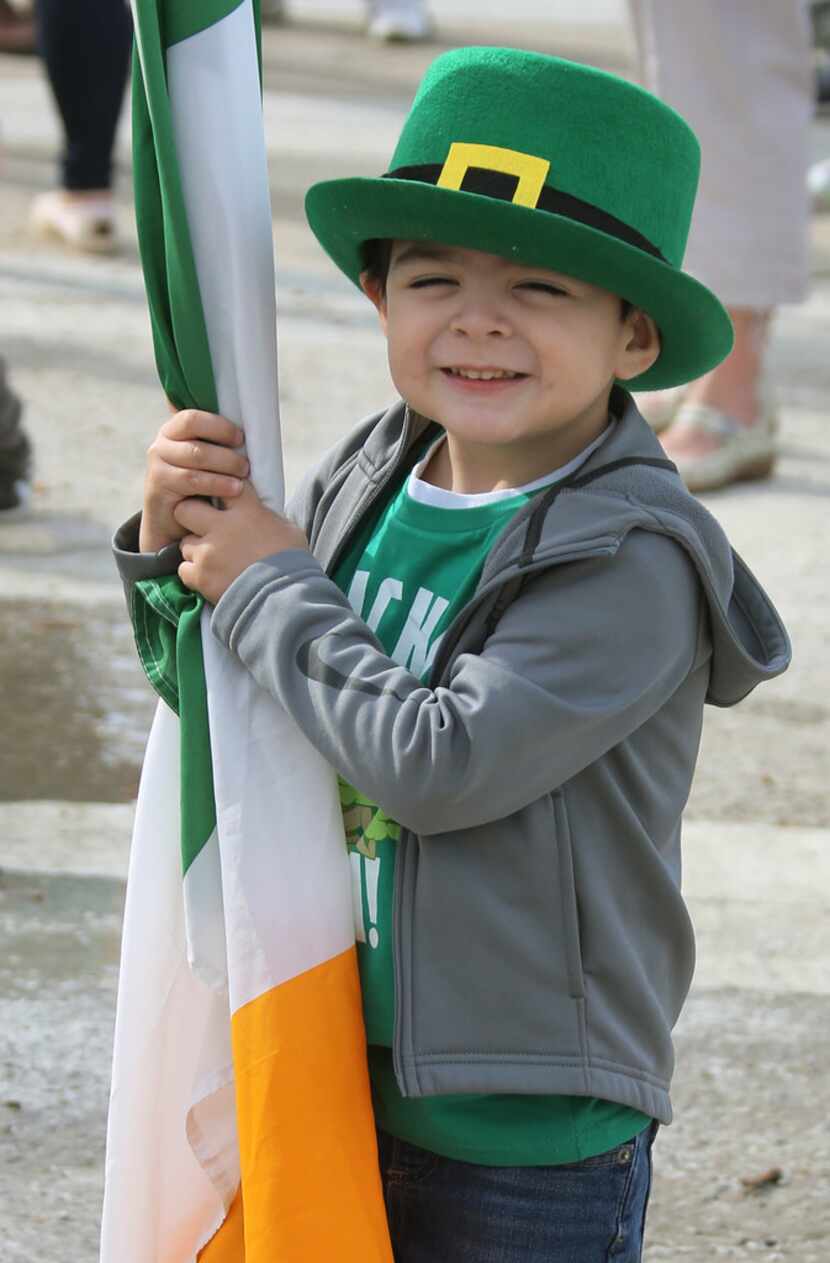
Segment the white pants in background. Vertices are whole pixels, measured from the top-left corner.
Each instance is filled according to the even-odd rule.
[[[641,83],[685,117],[700,139],[702,154],[701,181],[683,267],[715,291],[727,306],[759,309],[802,300],[808,280],[808,201],[806,178],[809,161],[809,128],[814,106],[814,87],[807,13],[803,0],[629,0],[639,56]]]

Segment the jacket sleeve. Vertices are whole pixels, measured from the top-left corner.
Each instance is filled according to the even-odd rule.
[[[141,517],[140,511],[126,521],[115,533],[112,546],[116,565],[124,588],[128,611],[133,611],[133,587],[139,580],[150,578],[160,578],[171,574],[175,574],[182,559],[178,544],[171,544],[155,553],[142,553],[139,549],[139,536]]]
[[[249,669],[257,681],[283,704],[315,747],[345,777],[401,824],[419,833],[440,833],[502,818],[567,781],[648,720],[708,655],[698,580],[681,547],[660,535],[636,530],[622,543],[616,555],[553,567],[529,583],[505,613],[480,654],[459,654],[446,686],[429,688],[384,653],[375,637],[307,551],[284,552],[248,568],[224,594],[213,613],[212,630]]]

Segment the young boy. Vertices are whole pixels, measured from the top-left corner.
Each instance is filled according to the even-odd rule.
[[[641,90],[595,70],[526,52],[464,48],[437,59],[420,88],[387,176],[315,185],[306,207],[322,245],[377,306],[401,403],[362,422],[311,474],[283,519],[264,508],[247,482],[241,430],[223,417],[183,411],[164,424],[150,454],[143,515],[120,530],[116,549],[125,581],[173,571],[215,605],[213,632],[281,702],[340,775],[345,825],[362,876],[359,955],[382,1173],[395,1256],[399,1263],[594,1263],[640,1259],[656,1125],[671,1121],[672,1030],[692,978],[694,939],[680,891],[680,819],[692,779],[705,701],[728,706],[788,665],[789,641],[772,605],[709,515],[687,492],[623,386],[665,387],[700,375],[729,352],[730,324],[716,298],[679,270],[697,181],[697,142],[679,117]],[[193,494],[224,499],[223,512]]]

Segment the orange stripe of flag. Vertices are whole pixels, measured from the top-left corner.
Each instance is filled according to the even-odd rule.
[[[232,1211],[219,1233],[200,1256],[200,1263],[330,1263],[391,1263],[392,1258],[378,1169],[376,1141],[367,1066],[356,951],[352,948],[257,997],[232,1015],[232,1037],[244,1208],[244,1252],[240,1252],[238,1215]]]
[[[233,1201],[227,1216],[218,1231],[198,1255],[198,1263],[245,1263],[244,1227],[241,1188]]]

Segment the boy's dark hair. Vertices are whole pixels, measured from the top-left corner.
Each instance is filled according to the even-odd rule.
[[[381,296],[385,297],[386,283],[390,262],[393,241],[390,239],[383,238],[370,240],[365,243],[363,248],[364,264],[363,271],[367,274],[369,279],[378,285]],[[634,308],[633,304],[622,297],[620,301],[621,311],[620,317],[623,322]]]
[[[364,272],[368,274],[368,278],[378,285],[381,295],[385,297],[386,283],[391,258],[392,240],[385,238],[368,240],[363,247]]]

